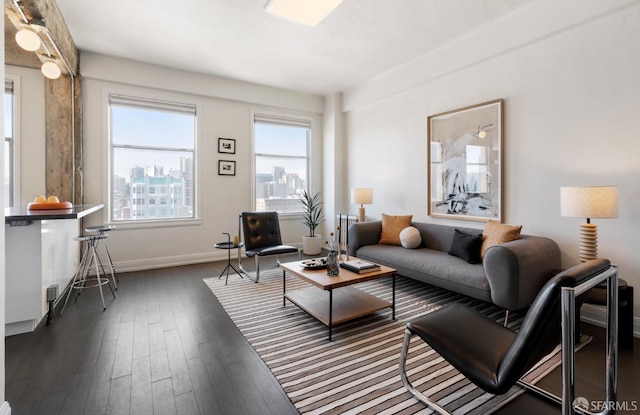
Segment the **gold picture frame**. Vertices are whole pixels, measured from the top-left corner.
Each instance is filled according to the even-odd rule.
[[[436,114],[428,117],[428,215],[432,217],[480,221],[496,220],[502,222],[503,130],[503,99],[496,100]]]

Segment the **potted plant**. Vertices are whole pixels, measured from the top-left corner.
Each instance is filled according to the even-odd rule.
[[[321,235],[315,233],[316,228],[324,221],[322,207],[322,203],[320,200],[320,194],[317,193],[312,196],[305,190],[303,190],[302,198],[300,200],[303,206],[303,222],[307,227],[309,231],[307,235],[303,235],[303,253],[306,255],[317,255],[321,253]]]

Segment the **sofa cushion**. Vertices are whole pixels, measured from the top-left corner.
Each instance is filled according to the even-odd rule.
[[[482,264],[470,264],[445,252],[425,248],[411,249],[405,249],[399,246],[394,246],[377,244],[360,247],[356,253],[358,258],[386,265],[397,269],[399,275],[412,278],[485,301],[491,301],[491,293],[488,281],[485,275]]]
[[[400,233],[400,239],[402,247],[410,249],[414,249],[419,247],[421,243],[422,239],[421,240],[420,232],[414,227],[410,226],[403,229]]]
[[[515,240],[519,238],[522,227],[521,225],[517,226],[502,224],[493,220],[489,220],[486,224],[483,234],[483,239],[480,254],[480,258],[483,259],[486,251],[491,246],[508,242]]]
[[[483,239],[482,234],[469,234],[458,229],[455,229],[452,240],[451,247],[448,252],[451,255],[456,256],[471,264],[476,264],[480,262],[480,250]]]
[[[382,216],[382,230],[379,242],[380,244],[395,245],[401,246],[400,236],[400,232],[407,227],[411,225],[412,215],[407,215],[397,216],[387,215],[383,213]]]

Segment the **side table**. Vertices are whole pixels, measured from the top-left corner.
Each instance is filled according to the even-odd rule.
[[[242,274],[231,264],[231,260],[230,255],[232,249],[240,248],[244,245],[242,241],[237,244],[233,244],[230,240],[230,233],[222,233],[228,236],[228,242],[220,242],[215,244],[214,247],[217,249],[226,249],[228,254],[227,260],[227,264],[219,276],[219,279],[226,273],[225,285],[227,285],[230,269],[231,269],[242,278],[243,278]]]

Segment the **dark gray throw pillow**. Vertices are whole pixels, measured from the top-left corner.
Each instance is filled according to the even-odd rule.
[[[476,264],[481,262],[480,257],[480,250],[482,243],[482,234],[472,235],[474,234],[469,234],[458,229],[455,229],[450,249],[448,253],[451,255],[459,257],[467,262],[471,264]]]

